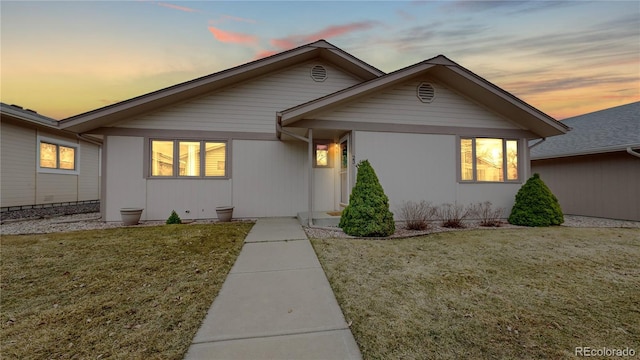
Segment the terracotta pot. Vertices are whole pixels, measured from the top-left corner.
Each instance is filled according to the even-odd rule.
[[[219,223],[220,222],[227,222],[231,221],[232,216],[234,207],[232,206],[222,206],[220,207],[216,207],[216,211]]]
[[[143,210],[142,208],[121,208],[120,212],[121,214],[122,221],[125,226],[135,225],[138,224]]]

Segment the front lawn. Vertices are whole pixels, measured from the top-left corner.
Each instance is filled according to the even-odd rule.
[[[226,224],[157,226],[19,236],[2,236],[0,276],[1,307],[0,358],[12,359],[76,358],[89,359],[112,358],[143,359],[181,359],[186,352],[199,326],[241,249],[243,241],[253,224],[236,222]]]
[[[494,359],[498,358],[539,359],[574,358],[575,347],[634,349],[637,356],[640,351],[640,229],[597,229],[554,227],[544,228],[477,230],[434,234],[418,238],[394,240],[317,239],[312,242],[344,313],[365,359]]]

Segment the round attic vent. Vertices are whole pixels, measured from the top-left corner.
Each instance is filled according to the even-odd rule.
[[[433,86],[431,84],[427,83],[421,83],[417,88],[417,96],[421,101],[425,103],[429,103],[432,102],[435,96],[435,90]]]
[[[325,80],[327,77],[327,69],[320,65],[315,65],[311,70],[311,76],[313,80],[317,82],[321,82]]]

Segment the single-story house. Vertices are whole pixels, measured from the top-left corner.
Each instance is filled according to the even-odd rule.
[[[530,174],[528,140],[565,134],[566,126],[442,55],[387,74],[327,42],[322,40],[291,50],[62,120],[60,127],[84,135],[98,136],[103,139],[101,212],[105,221],[120,221],[119,208],[144,207],[142,219],[163,220],[174,210],[183,218],[216,218],[216,206],[235,206],[234,217],[296,216],[300,212],[341,210],[348,202],[359,160],[368,159],[373,166],[396,214],[404,201],[425,199],[434,203],[472,203],[486,200],[509,211],[516,193]]]
[[[638,183],[640,176],[640,102],[636,102],[566,119],[561,122],[570,127],[571,131],[565,135],[550,138],[531,149],[532,171],[538,173],[559,200],[564,213],[578,215],[640,221],[640,187]]]
[[[62,206],[98,202],[100,198],[100,139],[80,136],[75,133],[58,128],[58,121],[19,106],[0,103],[1,162],[0,203],[3,212],[35,208]]]

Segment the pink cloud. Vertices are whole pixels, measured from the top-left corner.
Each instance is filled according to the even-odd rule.
[[[257,53],[254,59],[256,60],[260,59],[274,55],[278,53],[278,51],[268,50],[264,50]]]
[[[226,43],[252,44],[257,43],[258,39],[256,36],[247,34],[231,32],[225,31],[209,25],[208,29],[218,41]]]
[[[159,6],[182,11],[187,12],[197,12],[198,10],[186,7],[168,3],[158,2],[154,4],[156,4]]]
[[[271,44],[275,47],[284,50],[292,48],[298,45],[301,45],[305,43],[309,43],[321,39],[327,39],[339,36],[356,31],[366,30],[372,28],[377,25],[377,22],[369,21],[365,21],[363,22],[359,22],[342,25],[338,25],[330,26],[315,33],[303,35],[293,35],[283,38],[271,40]]]

